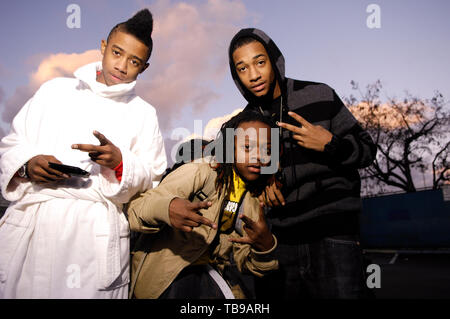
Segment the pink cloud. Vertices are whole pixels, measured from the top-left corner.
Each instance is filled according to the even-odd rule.
[[[375,108],[366,102],[360,102],[359,104],[353,105],[349,105],[349,109],[358,121],[365,124],[367,118],[370,118],[371,113],[377,121],[370,124],[378,124],[385,129],[393,129],[407,126],[403,120],[406,119],[409,124],[414,124],[418,123],[423,119],[415,114],[407,114],[408,105],[400,102],[397,102],[395,106],[391,103],[384,103]],[[426,114],[428,107],[422,103],[419,109],[422,110],[421,115]]]
[[[227,51],[229,42],[247,13],[244,4],[240,1],[209,0],[200,4],[194,4],[182,2],[174,4],[166,0],[161,0],[149,6],[155,18],[153,35],[154,47],[149,68],[144,74],[137,87],[139,95],[156,107],[162,128],[167,129],[172,127],[174,120],[179,119],[182,114],[181,110],[186,107],[192,107],[194,114],[198,116],[206,107],[211,105],[219,96],[213,86],[218,86],[228,72],[228,60]]]
[[[16,88],[14,94],[5,101],[4,108],[1,116],[3,121],[7,123],[10,123],[19,110],[43,83],[56,77],[73,77],[73,72],[82,65],[92,62],[97,61],[101,59],[101,53],[97,50],[91,50],[78,54],[74,53],[72,54],[60,53],[51,55],[42,59],[35,72],[29,75],[29,82],[27,85]]]
[[[228,114],[210,119],[207,123],[203,130],[202,135],[200,135],[196,132],[193,133],[189,135],[183,139],[183,142],[196,138],[204,139],[209,141],[212,140],[216,139],[218,133],[222,125],[229,120],[234,116],[244,110],[239,108]]]
[[[221,117],[217,117],[210,120],[209,121],[205,127],[204,132],[204,138],[209,139],[215,139],[222,125],[243,110],[243,109],[238,108],[240,109],[235,109],[232,113],[228,114],[225,115]]]
[[[36,72],[31,74],[31,85],[38,86],[47,81],[56,77],[73,77],[73,72],[80,67],[89,63],[101,60],[102,56],[99,50],[90,50],[79,54],[74,53],[72,54],[68,54],[62,53],[51,55],[43,60],[40,64]]]
[[[153,34],[154,48],[150,62],[150,66],[138,80],[137,94],[157,108],[162,130],[168,130],[172,128],[174,122],[180,118],[182,109],[191,107],[198,118],[206,107],[211,106],[219,96],[215,89],[228,73],[228,60],[227,51],[229,42],[242,23],[243,19],[249,16],[244,5],[241,0],[208,0],[198,4],[183,2],[173,3],[169,0],[160,0],[147,6],[142,3],[142,7],[149,7],[155,17]],[[79,54],[72,54],[60,53],[46,56],[36,55],[33,61],[38,65],[34,72],[29,75],[29,84],[16,88],[13,95],[4,101],[4,109],[1,116],[6,123],[10,123],[17,112],[43,83],[53,78],[62,76],[71,77],[73,72],[80,66],[101,59],[100,51],[96,50],[89,50]]]

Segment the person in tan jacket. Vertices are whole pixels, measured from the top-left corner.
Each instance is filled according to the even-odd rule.
[[[132,279],[130,297],[135,298],[246,298],[244,291],[240,285],[230,281],[226,274],[231,265],[235,264],[240,272],[249,272],[260,278],[269,272],[278,268],[278,262],[274,257],[273,252],[277,245],[277,240],[270,231],[265,220],[263,210],[258,198],[273,175],[261,173],[270,161],[271,130],[275,125],[258,113],[245,111],[238,114],[223,125],[216,140],[216,158],[206,158],[185,164],[169,174],[157,187],[142,193],[131,201],[128,208],[128,216],[131,230],[147,234],[140,237],[132,253]],[[219,158],[218,153],[230,155],[235,154],[232,163]],[[234,143],[218,143],[217,141],[229,141],[229,134],[234,134]]]

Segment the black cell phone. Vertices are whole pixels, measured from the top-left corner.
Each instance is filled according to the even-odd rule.
[[[91,174],[90,173],[78,167],[61,164],[53,163],[54,162],[49,162],[49,167],[72,176],[78,176],[87,177]]]

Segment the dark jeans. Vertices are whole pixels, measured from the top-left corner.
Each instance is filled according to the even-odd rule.
[[[189,266],[182,270],[176,278],[166,290],[162,294],[159,298],[162,299],[223,299],[225,298],[219,287],[216,283],[210,276],[204,266],[199,265],[197,266]]]
[[[304,298],[372,298],[371,292],[366,285],[366,271],[361,248],[355,236],[332,236],[305,243],[287,243],[279,242],[275,252],[279,261],[280,269],[262,278],[256,279],[255,284],[257,298],[293,299]]]

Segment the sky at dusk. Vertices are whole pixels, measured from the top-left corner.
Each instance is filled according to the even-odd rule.
[[[75,69],[87,63],[102,59],[99,50],[101,41],[115,24],[126,20],[142,8],[149,8],[154,17],[154,48],[150,61],[150,67],[138,78],[137,93],[156,108],[163,134],[170,149],[170,137],[175,128],[185,128],[192,133],[195,120],[201,120],[201,127],[217,127],[223,118],[246,104],[232,81],[228,65],[227,49],[232,36],[241,28],[256,27],[266,32],[277,44],[285,56],[287,77],[327,83],[342,97],[349,96],[353,92],[349,81],[354,80],[363,87],[380,79],[383,84],[382,98],[403,97],[405,90],[422,98],[430,98],[437,89],[450,101],[450,2],[443,0],[412,0],[380,1],[344,0],[340,1],[324,0],[313,1],[291,0],[272,1],[266,0],[199,0],[189,1],[161,0],[151,1],[95,0],[63,1],[35,0],[0,1],[0,36],[2,40],[0,60],[0,136],[7,134],[12,118],[43,82],[57,76],[71,76]],[[67,23],[69,4],[77,4],[80,9],[80,28],[69,28]],[[368,28],[367,19],[374,12],[366,10],[371,3],[379,7],[379,28]]]

